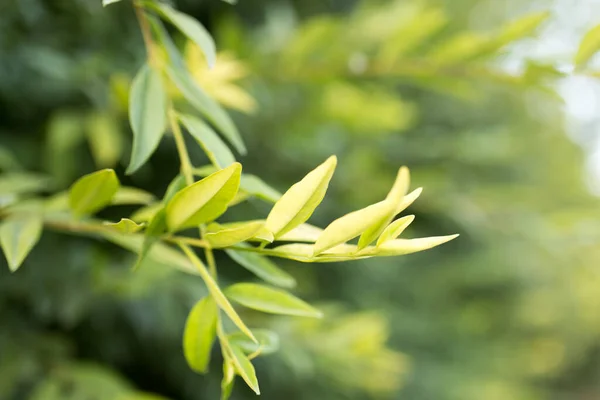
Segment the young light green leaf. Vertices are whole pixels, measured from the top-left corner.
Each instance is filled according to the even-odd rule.
[[[202,90],[185,69],[169,65],[166,69],[168,76],[177,87],[185,98],[199,111],[203,114],[205,118],[215,126],[220,132],[235,148],[241,155],[246,154],[246,148],[242,139],[235,125],[227,113],[221,107]]]
[[[149,222],[156,214],[158,212],[163,208],[163,203],[154,203],[136,210],[129,218],[137,223]]]
[[[305,302],[285,291],[280,289],[276,289],[263,285],[251,283],[239,283],[228,287],[225,291],[226,296],[243,306],[268,313],[306,317],[322,318],[322,313]]]
[[[253,273],[260,278],[269,283],[278,286],[286,288],[293,288],[296,284],[295,278],[281,269],[268,258],[256,253],[237,250],[226,249],[225,252],[235,261],[240,265]],[[249,247],[249,245],[243,244],[239,244],[238,247]]]
[[[181,244],[179,245],[188,258],[196,268],[199,274],[204,281],[209,291],[216,303],[239,329],[251,339],[256,342],[258,342],[248,327],[243,322],[217,284],[212,277],[202,262],[188,246]]]
[[[212,68],[216,61],[216,49],[212,37],[200,22],[188,15],[177,10],[165,3],[146,2],[145,4],[160,13],[165,19],[178,28],[178,30],[196,44],[203,52],[206,58],[208,65]]]
[[[326,161],[309,173],[299,182],[293,185],[275,204],[267,218],[265,227],[272,232],[276,239],[308,220],[325,195],[328,185],[337,164],[337,160],[335,156],[330,156]]]
[[[156,150],[165,132],[167,121],[167,93],[161,76],[161,72],[148,65],[144,65],[134,79],[131,88],[129,100],[129,118],[133,133],[133,143],[131,159],[126,174],[132,174],[142,166]]]
[[[600,48],[600,25],[597,25],[587,32],[580,43],[578,50],[575,56],[574,62],[576,67],[580,69],[585,66],[588,62]]]
[[[381,256],[392,256],[405,255],[430,249],[454,239],[460,235],[456,234],[454,235],[409,239],[396,239],[387,241],[375,248],[365,249],[364,254],[362,251],[359,255],[365,254]]]
[[[246,192],[254,196],[262,199],[269,202],[275,203],[281,198],[282,194],[278,191],[270,186],[257,176],[250,174],[243,174],[241,178],[240,188]]]
[[[145,224],[138,224],[130,219],[126,218],[122,218],[119,222],[115,223],[109,222],[102,223],[107,227],[112,229],[119,233],[128,234],[135,233],[139,231],[143,228]]]
[[[111,4],[112,4],[122,1],[120,0],[102,0],[102,4],[104,8],[105,7]]]
[[[500,46],[510,43],[533,34],[541,24],[549,18],[551,14],[547,11],[535,12],[524,15],[515,20],[511,21],[504,26],[498,37],[497,41]]]
[[[216,331],[218,316],[218,310],[214,301],[209,295],[196,303],[189,314],[187,320],[185,327],[183,340],[184,354],[190,368],[195,371],[201,373],[207,372],[209,362],[213,343],[216,337]]]
[[[256,394],[259,395],[260,391],[254,367],[248,358],[243,352],[240,348],[230,343],[229,348],[229,355],[237,373]]]
[[[235,367],[233,364],[233,362],[226,359],[223,365],[223,378],[221,384],[221,395],[220,400],[228,400],[230,397],[234,386],[235,380]]]
[[[204,235],[205,240],[209,242],[212,248],[222,248],[229,247],[252,238],[264,225],[264,223],[260,221],[249,221],[243,224],[240,224],[233,228],[217,230],[218,231],[209,232]]]
[[[353,212],[339,218],[326,227],[315,243],[314,248],[314,256],[356,237],[372,226],[381,224],[382,221],[388,219],[390,214],[396,209],[396,204],[388,200],[383,201]]]
[[[415,217],[414,215],[408,215],[397,220],[388,225],[380,236],[377,241],[377,247],[389,240],[395,239],[411,224]]]
[[[225,212],[228,205],[235,196],[238,190],[242,166],[238,163],[235,163],[230,166],[211,175],[187,187],[175,194],[166,207],[166,220],[169,232],[192,227],[196,227],[203,223],[211,221],[215,219]]]
[[[407,194],[410,186],[410,173],[408,167],[402,166],[398,171],[397,176],[393,185],[391,189],[386,198],[387,200],[391,200],[392,202],[399,203],[403,197]]]
[[[72,185],[69,194],[69,205],[74,214],[78,216],[92,214],[110,204],[113,198],[119,189],[120,185],[119,181],[113,169],[105,169],[83,176]]]
[[[373,249],[369,246],[358,254],[358,246],[349,244],[341,244],[323,252],[317,256],[313,256],[314,248],[314,244],[294,243],[276,247],[273,249],[263,250],[263,253],[270,256],[285,258],[307,263],[321,263],[349,261],[372,257],[373,255],[364,253],[368,250]]]
[[[34,215],[29,215],[25,217],[19,216],[11,217],[3,221],[0,227],[0,244],[8,263],[9,269],[13,272],[19,268],[27,256],[40,239],[43,226],[43,221],[41,217]]]
[[[252,331],[259,343],[255,343],[251,341],[244,335],[240,332],[236,332],[228,335],[228,339],[231,344],[237,346],[246,354],[251,354],[260,351],[260,354],[266,355],[277,352],[279,348],[279,337],[276,332],[264,329],[257,329]]]
[[[133,187],[125,187],[121,186],[114,196],[111,203],[113,205],[126,205],[149,204],[155,200],[155,198],[152,194],[140,189]]]
[[[179,118],[190,134],[193,136],[203,149],[213,164],[219,168],[224,168],[234,163],[236,159],[227,146],[213,130],[212,128],[201,120],[191,115],[179,115]]]

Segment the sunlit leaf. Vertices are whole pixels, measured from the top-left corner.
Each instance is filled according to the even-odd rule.
[[[155,200],[154,195],[143,190],[138,188],[132,187],[127,187],[121,186],[112,199],[111,204],[116,205],[126,205],[149,204]]]
[[[331,248],[356,237],[373,225],[378,225],[390,215],[396,208],[396,204],[389,200],[385,200],[339,218],[326,227],[315,243],[314,248],[314,254],[317,255]]]
[[[497,39],[500,45],[507,44],[531,35],[538,29],[541,24],[549,18],[551,14],[547,11],[535,12],[524,15],[510,22],[504,26]]]
[[[213,164],[220,168],[224,168],[234,163],[236,159],[227,146],[213,130],[212,128],[201,120],[191,115],[179,115],[179,118],[190,134],[193,136],[203,149]]]
[[[220,400],[229,400],[234,386],[235,380],[235,367],[232,361],[225,360],[223,366],[223,378],[221,384],[221,395]]]
[[[253,342],[240,332],[236,332],[228,335],[228,339],[231,344],[237,346],[246,354],[251,354],[260,350],[260,354],[263,355],[271,354],[277,352],[279,348],[279,337],[276,332],[264,329],[254,329],[252,331],[258,341],[258,343]]]
[[[202,262],[188,246],[184,245],[180,245],[180,246],[188,258],[196,268],[199,274],[202,278],[216,303],[239,329],[251,339],[256,342],[256,339],[250,330],[241,319],[208,271]]]
[[[69,196],[69,204],[71,209],[75,215],[80,216],[88,214],[92,214],[110,204],[112,200],[119,188],[120,184],[114,170],[109,169],[105,169],[84,176],[75,182],[70,189]]]
[[[175,26],[186,36],[202,49],[206,57],[207,62],[210,67],[214,66],[216,59],[216,51],[214,42],[210,34],[198,20],[184,13],[179,11],[164,3],[156,2],[146,2],[145,4],[158,12],[167,20]]]
[[[396,239],[387,241],[383,243],[375,248],[368,248],[359,254],[383,256],[396,256],[408,254],[430,249],[454,239],[460,235],[456,234],[454,235],[409,239]]]
[[[241,376],[246,383],[257,395],[260,394],[260,391],[254,367],[248,358],[239,347],[232,344],[229,347],[229,354],[231,361],[234,366],[236,373]]]
[[[41,216],[31,215],[23,216],[19,216],[11,217],[3,221],[0,225],[0,244],[8,263],[9,269],[13,272],[19,268],[27,256],[39,240],[42,232],[43,222]]]
[[[408,215],[397,220],[388,225],[380,236],[377,241],[377,247],[389,240],[395,239],[411,224],[415,217],[414,215]]]
[[[203,223],[212,221],[225,212],[229,203],[234,197],[238,191],[241,172],[241,164],[235,163],[230,166],[211,175],[187,187],[175,194],[166,207],[166,223],[170,232],[191,227],[196,227]]]
[[[132,174],[142,166],[156,150],[165,132],[167,121],[167,94],[161,76],[161,72],[148,65],[144,65],[133,81],[130,93],[129,117],[134,136],[130,163],[127,169],[127,174]]]
[[[319,318],[322,317],[322,313],[303,301],[297,298],[284,290],[272,288],[264,285],[251,283],[239,283],[228,287],[225,291],[226,296],[243,306],[268,313],[277,314]]]
[[[144,228],[144,224],[138,224],[130,219],[126,218],[122,218],[119,222],[115,223],[108,222],[104,222],[105,226],[116,231],[120,233],[127,234],[135,233]]]
[[[216,330],[218,315],[218,310],[213,299],[209,296],[199,300],[189,313],[185,327],[183,340],[184,354],[190,368],[195,371],[201,373],[205,373],[208,368],[213,343],[216,337]]]
[[[253,237],[264,225],[264,223],[260,221],[251,221],[241,224],[233,228],[217,230],[217,231],[206,233],[203,238],[208,241],[213,248],[223,248],[232,246]]]
[[[163,208],[163,203],[155,203],[141,208],[135,211],[130,217],[130,219],[138,223],[149,222],[156,214],[158,212]]]
[[[581,68],[585,66],[588,62],[600,49],[600,25],[597,25],[586,33],[581,41],[578,49],[574,59],[574,62],[577,68]]]
[[[176,68],[170,65],[166,70],[169,77],[181,92],[184,97],[199,111],[203,114],[205,118],[215,126],[218,130],[235,148],[241,154],[246,154],[246,148],[242,139],[235,125],[227,113],[199,87],[197,83],[192,79],[187,71],[182,68]]]
[[[263,280],[274,285],[287,288],[291,288],[295,286],[296,282],[293,276],[284,271],[267,258],[259,254],[251,252],[239,250],[225,249],[226,253],[235,261],[242,266],[250,271]],[[248,245],[240,244],[237,247],[249,247]]]
[[[336,157],[332,156],[319,166],[309,173],[299,182],[293,185],[275,204],[267,218],[265,227],[271,231],[276,239],[301,224],[306,222],[323,199],[337,163]]]
[[[278,238],[278,241],[308,242],[315,242],[322,233],[324,229],[305,223],[300,225],[288,232]]]

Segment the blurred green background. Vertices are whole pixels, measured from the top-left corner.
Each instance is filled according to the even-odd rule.
[[[408,211],[418,217],[407,233],[413,237],[460,233],[461,238],[431,251],[403,257],[317,265],[280,262],[299,279],[298,295],[327,310],[323,322],[247,315],[248,320],[270,326],[281,335],[281,352],[256,361],[263,399],[557,400],[600,399],[600,207],[591,190],[593,179],[586,168],[598,140],[597,125],[573,118],[597,111],[597,84],[591,79],[565,76],[578,42],[571,40],[593,24],[593,1],[474,0],[244,1],[234,6],[218,1],[178,0],[177,5],[203,22],[215,36],[221,55],[215,69],[208,71],[191,49],[187,58],[199,81],[230,110],[249,148],[249,155],[240,158],[246,172],[257,174],[282,192],[331,154],[338,155],[339,164],[327,197],[310,222],[322,227],[340,215],[383,199],[400,165],[411,167],[413,187],[424,186],[424,194]],[[201,281],[149,263],[136,274],[130,272],[133,256],[109,244],[47,231],[22,268],[14,275],[0,264],[0,400],[109,400],[123,387],[133,387],[175,400],[218,399],[221,357],[215,352],[210,374],[200,377],[187,368],[180,344],[187,311],[206,292]],[[144,58],[144,47],[128,1],[102,9],[100,0],[3,0],[0,5],[0,168],[4,174],[22,170],[51,174],[56,190],[68,187],[77,177],[102,167],[115,167],[124,181],[161,195],[180,166],[173,141],[167,137],[149,164],[131,178],[123,175],[131,143],[126,114],[128,83]],[[257,200],[230,209],[226,218],[254,218],[266,215],[270,206]],[[217,261],[225,283],[251,277],[244,270],[219,253]],[[256,397],[239,383],[232,399]],[[107,211],[105,218],[127,215],[134,210],[123,207]],[[197,165],[206,161],[200,149],[189,143]]]

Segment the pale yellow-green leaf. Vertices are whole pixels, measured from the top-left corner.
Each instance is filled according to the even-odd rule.
[[[136,210],[131,216],[130,219],[138,223],[149,222],[163,207],[163,203],[154,203]]]
[[[243,306],[268,313],[296,316],[322,318],[322,313],[303,301],[297,298],[286,291],[269,287],[264,285],[252,283],[239,283],[228,287],[225,291],[226,296]]]
[[[597,25],[587,32],[580,43],[579,47],[575,56],[574,61],[576,67],[580,69],[585,66],[588,62],[600,49],[600,25]]]
[[[223,229],[212,232],[209,232],[204,235],[204,239],[208,241],[212,248],[220,248],[229,247],[249,239],[253,237],[264,225],[264,223],[260,221],[249,221],[233,228]]]
[[[118,162],[122,155],[123,149],[123,139],[117,118],[111,114],[105,113],[93,113],[86,119],[86,129],[89,146],[97,167],[102,168],[110,168],[115,166]]]
[[[235,161],[235,157],[227,146],[212,128],[207,124],[195,116],[180,114],[179,119],[188,131],[203,149],[206,154],[212,163],[219,168],[224,168],[234,163]]]
[[[252,331],[259,343],[255,343],[251,341],[244,335],[240,332],[236,332],[228,335],[228,339],[231,344],[239,347],[245,354],[251,354],[260,351],[260,354],[265,355],[275,353],[279,348],[279,337],[276,332],[264,329],[254,329]]]
[[[511,21],[503,27],[497,39],[500,45],[505,45],[533,34],[543,22],[549,18],[551,14],[547,11],[535,12],[524,15],[515,20]]]
[[[410,176],[409,169],[403,165],[398,171],[397,176],[393,185],[391,189],[386,198],[387,199],[397,203],[407,194],[410,186]]]
[[[384,220],[395,210],[396,204],[387,200],[382,201],[360,210],[348,214],[334,221],[328,226],[324,230],[315,243],[314,248],[314,255],[317,255],[331,248],[354,238],[359,235],[371,226],[380,224]]]
[[[112,199],[111,204],[116,205],[124,205],[149,204],[155,200],[154,195],[143,190],[133,187],[127,187],[121,186]]]
[[[234,366],[236,372],[257,395],[259,395],[260,391],[254,367],[248,358],[239,347],[231,344],[229,346],[229,352],[230,360]]]
[[[421,194],[423,190],[422,188],[417,188],[402,198],[402,199],[398,204],[395,211],[395,215],[396,215],[404,210],[412,204]]]
[[[286,272],[281,269],[266,257],[259,254],[247,251],[239,250],[225,249],[226,253],[235,261],[242,266],[250,271],[263,280],[274,285],[287,288],[291,288],[295,286],[296,282],[294,278]],[[249,245],[240,244],[238,247],[249,247]]]
[[[306,223],[300,225],[288,232],[279,237],[277,241],[309,242],[315,242],[323,231],[323,229]]]
[[[489,48],[491,40],[488,36],[480,33],[467,31],[463,32],[451,37],[437,47],[435,47],[429,55],[432,60],[441,64],[447,64],[466,61],[476,57],[486,52]]]
[[[105,226],[119,233],[128,234],[135,233],[139,231],[143,228],[145,224],[138,224],[132,220],[127,218],[122,218],[119,222],[115,223],[109,222],[104,222]]]
[[[251,339],[256,342],[257,341],[250,330],[241,319],[208,271],[202,262],[188,246],[179,244],[180,246],[188,258],[196,268],[206,285],[216,303],[227,315],[235,325]]]
[[[199,226],[200,224],[214,220],[226,211],[228,205],[235,196],[238,190],[242,166],[238,163],[235,163],[230,166],[211,175],[187,187],[175,194],[166,207],[166,219],[168,228],[171,232],[182,229]]]
[[[265,254],[272,256],[295,260],[300,262],[311,263],[315,263],[338,262],[354,260],[372,257],[372,255],[362,254],[368,250],[372,250],[369,246],[358,254],[358,247],[355,245],[345,244],[341,244],[321,253],[317,256],[313,256],[314,248],[313,244],[294,243],[280,246],[267,250]]]
[[[388,225],[380,236],[377,241],[377,247],[389,240],[395,239],[412,223],[415,217],[414,215],[408,215],[397,220]]]
[[[130,123],[133,133],[133,141],[131,158],[126,173],[131,174],[137,170],[147,161],[158,146],[165,132],[167,121],[167,95],[160,71],[146,64],[136,76],[132,84],[129,100],[129,115]]]
[[[69,205],[74,214],[78,216],[92,214],[110,204],[118,190],[120,185],[119,181],[114,171],[110,169],[105,169],[84,176],[75,182],[70,189],[69,198]]]
[[[453,235],[410,239],[396,239],[387,241],[383,243],[375,248],[368,248],[359,254],[369,255],[386,256],[395,256],[409,254],[422,251],[427,250],[452,240],[458,236],[458,234]]]
[[[196,303],[189,314],[185,326],[183,342],[184,354],[188,364],[192,370],[203,374],[207,371],[213,343],[216,337],[216,330],[218,318],[218,310],[214,301],[209,295]]]
[[[229,357],[225,359],[223,365],[223,378],[221,382],[221,395],[220,400],[229,400],[232,392],[235,381],[235,367]]]
[[[293,185],[275,204],[267,218],[265,227],[274,234],[275,239],[290,231],[299,225],[307,221],[322,200],[326,192],[330,180],[336,167],[337,161],[336,156],[331,156],[322,164],[309,173],[299,182]]]
[[[22,216],[18,215],[4,220],[0,225],[0,244],[8,263],[9,269],[13,272],[19,268],[27,256],[39,240],[40,238],[43,226],[43,221],[40,216],[32,215]]]

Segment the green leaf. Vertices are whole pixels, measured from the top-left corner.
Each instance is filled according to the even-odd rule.
[[[398,171],[397,176],[393,185],[390,191],[386,197],[386,199],[398,203],[408,192],[410,185],[410,173],[408,167],[402,166]]]
[[[236,332],[228,335],[228,341],[233,345],[238,346],[245,354],[251,354],[260,350],[260,354],[265,355],[277,352],[279,348],[279,337],[276,332],[264,329],[251,330],[259,342],[257,343],[253,342],[240,332]]]
[[[216,303],[227,315],[235,325],[251,339],[256,342],[256,339],[248,327],[243,322],[217,284],[212,277],[202,262],[188,246],[180,244],[180,246],[188,258],[196,268],[206,285],[209,291]]]
[[[547,11],[537,12],[525,14],[517,19],[510,22],[504,26],[497,40],[501,46],[529,36],[534,33],[542,23],[550,17],[551,13]]]
[[[226,296],[243,306],[268,313],[297,316],[321,318],[322,313],[303,301],[297,298],[284,290],[276,289],[263,285],[251,283],[239,283],[228,287],[225,291]]]
[[[105,113],[94,113],[89,115],[86,121],[86,129],[88,141],[92,155],[98,168],[110,168],[115,166],[121,157],[123,150],[123,142],[117,118],[111,114]]]
[[[260,278],[269,283],[278,286],[288,288],[293,288],[296,284],[295,278],[281,269],[268,258],[256,253],[238,250],[226,249],[225,252],[235,261],[240,265],[253,273]],[[237,247],[250,247],[246,244],[241,244]]]
[[[238,163],[235,163],[230,166],[211,175],[187,187],[175,194],[166,207],[166,220],[169,232],[192,227],[196,227],[203,223],[214,220],[226,211],[228,205],[235,196],[238,190],[242,166]]]
[[[113,205],[132,205],[143,204],[147,205],[153,202],[155,199],[154,195],[143,190],[133,187],[127,187],[121,186],[117,192],[114,196],[111,203]]]
[[[184,189],[187,185],[185,175],[179,174],[171,181],[163,197],[163,203],[166,204],[180,191]]]
[[[364,254],[382,256],[392,256],[405,255],[430,249],[454,239],[460,235],[456,234],[454,235],[409,239],[396,239],[387,241],[375,248],[365,249]],[[362,252],[358,254],[363,254]]]
[[[143,228],[145,224],[138,224],[131,220],[126,218],[122,218],[119,222],[115,223],[109,222],[102,223],[107,227],[112,229],[120,233],[127,234],[135,233],[139,231]]]
[[[206,233],[204,237],[210,244],[212,248],[222,248],[229,247],[252,238],[264,225],[264,223],[260,221],[250,221],[243,224],[240,224],[233,228],[228,228]]]
[[[223,366],[223,378],[221,384],[221,395],[220,400],[228,400],[230,397],[234,386],[235,380],[235,367],[232,361],[225,360]]]
[[[43,191],[50,187],[50,178],[44,175],[24,172],[13,172],[9,173],[4,173],[0,175],[0,196],[25,194]]]
[[[25,217],[19,216],[11,217],[3,221],[0,227],[0,244],[8,263],[9,269],[13,272],[19,268],[29,253],[37,243],[40,238],[43,226],[43,221],[41,217],[33,215]]]
[[[234,365],[236,371],[242,378],[251,389],[258,395],[260,394],[260,391],[254,367],[250,361],[243,352],[240,348],[234,345],[229,345],[229,356],[233,365]]]
[[[188,364],[192,370],[201,373],[207,372],[209,362],[213,343],[216,337],[216,331],[218,316],[218,310],[214,301],[211,297],[205,297],[196,303],[189,314],[187,320],[185,327],[183,340],[184,354]]]
[[[102,5],[105,7],[111,4],[112,4],[122,1],[120,0],[102,0]]]
[[[246,148],[242,139],[235,125],[229,116],[220,105],[210,98],[190,76],[188,72],[182,68],[175,69],[174,66],[168,66],[166,70],[169,77],[181,92],[186,99],[211,123],[217,128],[220,132],[235,148],[241,154],[246,154]]]
[[[324,229],[305,223],[300,225],[278,238],[279,241],[306,242],[315,242],[322,233]]]
[[[154,203],[136,210],[131,216],[130,219],[138,223],[149,222],[163,207],[163,203]]]
[[[580,69],[585,66],[588,62],[600,48],[600,25],[597,25],[587,32],[583,38],[580,44],[577,52],[575,56],[574,62],[577,68]]]
[[[262,199],[269,202],[275,203],[281,198],[282,194],[278,191],[270,186],[257,176],[250,174],[243,174],[241,178],[240,188],[246,192],[254,196]]]
[[[339,218],[326,227],[315,243],[314,248],[314,254],[315,256],[323,252],[347,241],[359,235],[370,227],[375,225],[379,225],[381,221],[389,218],[390,213],[393,213],[396,208],[396,204],[388,200],[383,201],[372,205],[357,211],[352,212]]]
[[[132,174],[142,166],[156,150],[165,132],[167,121],[167,95],[160,71],[148,65],[144,65],[133,80],[129,101],[129,118],[133,133],[133,143],[131,159],[126,174]]]
[[[388,225],[380,236],[377,241],[377,247],[389,240],[395,239],[412,223],[415,217],[414,215],[408,215],[397,220]]]
[[[140,266],[145,258],[149,253],[153,245],[159,240],[161,235],[166,231],[166,212],[164,208],[163,208],[157,212],[149,223],[147,228],[145,232],[143,244],[139,253],[138,252],[138,257],[134,266],[134,270],[137,270]]]
[[[337,160],[335,156],[331,156],[322,164],[309,173],[299,182],[293,185],[274,205],[266,220],[266,228],[271,231],[276,239],[308,220],[325,195],[328,185],[337,164]]]
[[[190,134],[193,136],[203,149],[213,164],[219,168],[224,168],[232,164],[236,161],[234,156],[227,146],[213,130],[213,129],[201,120],[191,115],[179,115],[179,118]]]
[[[146,2],[145,4],[149,7],[157,11],[187,37],[197,45],[203,52],[206,58],[208,65],[212,68],[216,61],[216,50],[214,42],[211,36],[201,23],[194,18],[173,8],[165,3],[152,3]]]
[[[83,176],[72,185],[69,194],[69,205],[74,214],[78,216],[92,214],[110,204],[113,198],[119,189],[120,185],[119,181],[113,169],[105,169]]]

